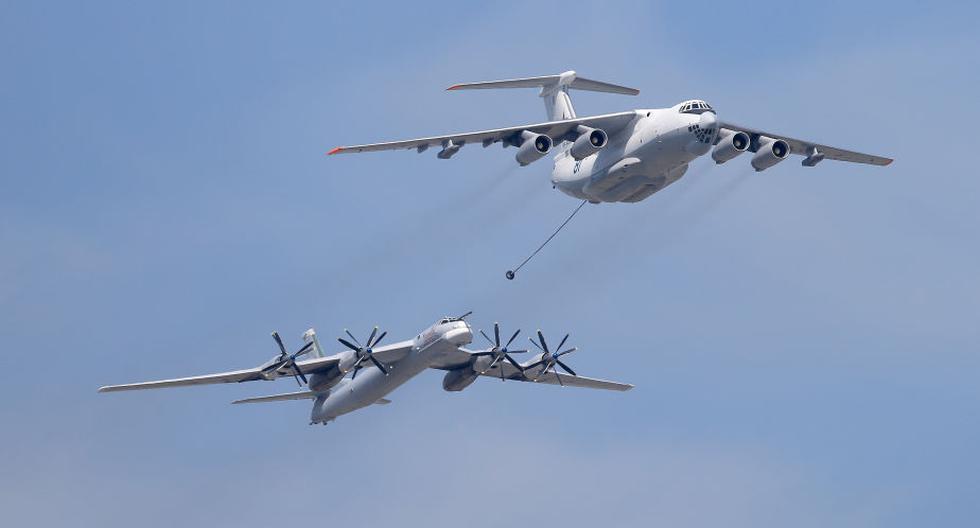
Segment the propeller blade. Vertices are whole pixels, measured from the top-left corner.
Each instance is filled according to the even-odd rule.
[[[577,376],[577,374],[569,367],[565,364],[559,360],[556,360],[557,365],[559,366],[568,373],[573,376]]]
[[[461,321],[473,313],[473,311],[469,311],[464,314],[460,316],[456,317],[456,320],[460,320]]]
[[[541,347],[545,353],[550,353],[547,345],[541,330],[537,330],[537,334],[539,338],[541,346]]]
[[[303,347],[298,351],[291,356],[294,361],[298,357],[307,353],[312,349],[314,344],[313,342],[309,342]]]
[[[358,340],[350,333],[348,329],[345,328],[344,331],[358,346],[355,348],[361,348],[361,346]]]
[[[538,367],[545,364],[545,359],[541,358],[524,367],[524,370],[526,370]]]
[[[520,366],[520,364],[515,361],[509,354],[505,354],[504,356],[507,361],[519,371],[523,374],[524,370],[524,368]]]
[[[367,348],[371,348],[372,344],[373,341],[379,329],[376,325],[372,331],[368,339],[367,340]]]
[[[360,347],[356,346],[342,338],[338,338],[339,342],[355,352],[359,352],[360,351]]]
[[[351,380],[353,381],[356,377],[358,372],[362,367],[360,366],[360,362],[358,362],[355,366],[353,370],[353,372]]]
[[[559,353],[555,356],[556,358],[573,352],[577,350],[577,347],[573,347],[569,349]]]
[[[378,343],[387,335],[387,331],[384,331],[374,341],[370,346],[371,347],[377,346]]]
[[[491,346],[495,346],[493,341],[488,337],[486,333],[484,333],[482,329],[478,331],[487,341]]]
[[[504,348],[505,348],[509,347],[512,342],[516,339],[519,334],[521,330],[519,329],[518,329],[507,342],[504,346]]]
[[[536,342],[531,338],[529,337],[528,339],[535,347],[543,352],[545,352],[545,350]]]
[[[289,355],[288,354],[282,341],[277,331],[273,331],[271,335],[278,345],[281,351],[281,357],[285,357]]]
[[[294,361],[292,365],[294,371],[298,377],[302,379],[304,384],[308,384],[308,380],[304,373],[303,372]]]
[[[562,339],[560,343],[555,349],[556,351],[561,350],[564,344],[567,340],[570,334],[566,334],[564,338]]]
[[[560,376],[557,370],[553,370],[554,374],[559,384],[559,385],[563,387],[564,385]]]
[[[499,324],[495,321],[494,326],[495,346],[499,348],[500,346],[500,337]]]
[[[291,366],[293,373],[294,378],[299,386],[301,386],[304,384],[299,381],[301,377],[304,383],[309,383],[305,376],[295,363],[292,363]]]
[[[373,362],[375,366],[381,370],[385,375],[388,375],[388,371],[377,359],[372,356],[374,355],[367,355],[368,359]]]

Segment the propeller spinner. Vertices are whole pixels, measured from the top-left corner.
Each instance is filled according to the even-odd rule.
[[[362,346],[358,340],[346,329],[344,331],[351,339],[355,343],[352,343],[343,338],[338,338],[339,342],[355,352],[356,356],[356,360],[353,366],[354,372],[352,376],[352,381],[356,376],[358,372],[363,367],[364,361],[370,361],[387,376],[389,372],[386,367],[373,356],[373,348],[387,335],[386,331],[378,335],[379,328],[375,326],[368,339],[365,345]]]
[[[488,342],[493,347],[488,350],[471,354],[476,357],[487,356],[492,358],[491,363],[479,374],[484,374],[498,365],[500,362],[505,360],[523,374],[525,369],[517,362],[513,358],[510,354],[521,353],[526,353],[528,350],[511,350],[508,348],[520,333],[519,328],[504,345],[501,345],[500,332],[499,324],[494,322],[494,338],[492,341],[481,329],[479,332]],[[500,369],[500,377],[503,382],[505,379],[503,369]]]

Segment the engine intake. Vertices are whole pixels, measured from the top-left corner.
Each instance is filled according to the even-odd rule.
[[[756,171],[759,172],[773,166],[786,158],[790,152],[790,147],[785,141],[761,136],[759,140],[759,149],[753,157],[751,164]]]
[[[552,147],[553,143],[549,136],[528,131],[523,131],[520,136],[522,140],[515,158],[521,166],[525,166],[539,159],[547,154]]]
[[[602,130],[579,125],[576,130],[579,134],[569,151],[575,160],[581,160],[596,153],[606,145],[608,141],[608,135]]]
[[[741,132],[734,132],[724,137],[712,153],[712,159],[718,164],[726,162],[745,152],[749,148],[750,140],[748,134]]]

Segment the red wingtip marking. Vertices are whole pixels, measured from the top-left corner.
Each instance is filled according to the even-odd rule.
[[[327,155],[332,155],[341,152],[343,149],[343,147],[336,147],[328,152]]]
[[[457,85],[453,85],[447,88],[447,91],[451,90],[455,90],[460,88],[462,86],[459,84],[455,84]]]

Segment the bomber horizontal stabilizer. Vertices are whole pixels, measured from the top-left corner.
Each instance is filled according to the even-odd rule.
[[[307,390],[305,391],[301,391],[265,396],[249,398],[233,401],[232,404],[258,403],[310,399],[316,398],[317,393]]]

